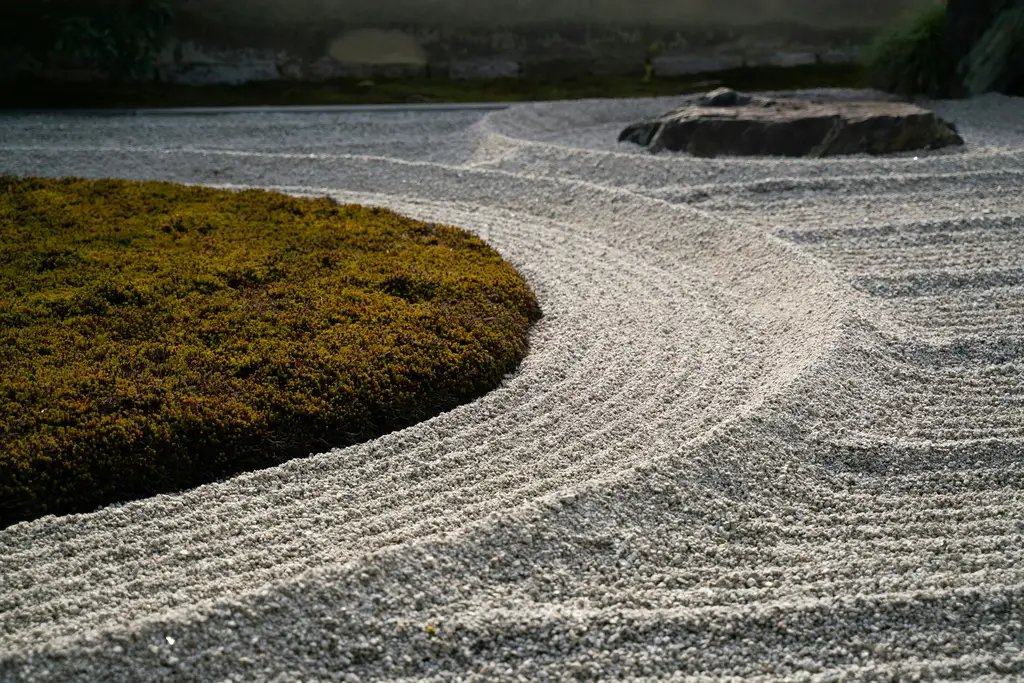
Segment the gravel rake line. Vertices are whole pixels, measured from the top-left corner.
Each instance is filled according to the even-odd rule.
[[[640,154],[607,143],[608,132],[660,102],[523,105],[497,112],[391,116],[376,130],[366,116],[353,118],[349,141],[334,130],[346,115],[225,115],[194,126],[190,149],[154,149],[163,136],[185,139],[173,119],[60,120],[5,118],[0,172],[157,178],[211,185],[258,186],[385,206],[416,217],[465,226],[487,240],[528,277],[546,314],[531,336],[531,354],[501,388],[473,403],[381,439],[195,489],[67,518],[44,518],[0,532],[0,664],[3,680],[423,680],[562,679],[801,680],[864,679],[1004,680],[1021,673],[1024,494],[1016,317],[1012,314],[1015,288],[979,282],[986,257],[1013,265],[1014,231],[983,228],[1020,222],[1022,206],[1015,191],[1024,172],[1024,103],[1007,98],[935,105],[957,120],[968,142],[966,152],[889,159],[795,160],[702,160]],[[879,297],[899,287],[908,261],[947,290],[929,298]],[[955,231],[963,211],[983,215],[977,231]],[[959,261],[963,282],[944,276],[944,254]],[[104,149],[100,139],[135,141],[132,151]],[[949,245],[921,243],[925,234],[949,236]],[[858,278],[875,277],[876,290],[857,291]],[[235,149],[215,149],[226,134]]]

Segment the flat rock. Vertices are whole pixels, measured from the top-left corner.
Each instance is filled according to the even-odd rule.
[[[686,152],[699,157],[744,156],[821,157],[863,153],[879,155],[964,144],[954,126],[927,110],[912,103],[884,101],[821,101],[790,99],[773,99],[741,94],[726,88],[721,88],[704,95],[695,102],[675,109],[654,119],[630,125],[619,135],[619,142],[628,141],[646,147],[652,152],[665,150]]]

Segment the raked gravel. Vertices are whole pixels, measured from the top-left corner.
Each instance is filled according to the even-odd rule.
[[[545,311],[522,367],[488,396],[404,431],[189,491],[73,516],[44,518],[0,531],[0,681],[732,680],[777,681],[1024,681],[1024,99],[988,96],[932,106],[957,124],[968,146],[952,152],[816,160],[702,159],[648,153],[613,142],[623,124],[674,106],[676,99],[528,104],[497,111],[246,113],[211,116],[0,115],[0,173],[172,180],[230,187],[256,186],[390,207],[418,218],[460,225],[482,236],[528,277]]]

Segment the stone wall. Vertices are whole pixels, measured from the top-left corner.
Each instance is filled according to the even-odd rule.
[[[373,3],[340,3],[322,0],[253,0],[245,4],[223,0],[181,0],[175,35],[159,56],[156,74],[162,81],[195,85],[275,80],[323,81],[348,77],[432,77],[466,79],[525,77],[566,77],[596,74],[641,74],[649,58],[657,75],[680,75],[759,65],[786,66],[854,61],[877,27],[908,9],[942,0],[693,0],[673,3],[662,0],[445,0],[419,0],[403,10],[405,0],[379,0]],[[0,52],[0,80],[30,75],[56,81],[101,78],[102,74],[33,62],[9,49]],[[471,8],[488,7],[485,16]],[[360,11],[335,12],[340,6]],[[310,12],[321,13],[311,21]]]
[[[651,56],[656,75],[678,75],[760,65],[790,66],[820,62],[832,63],[853,61],[871,33],[865,29],[816,29],[798,26],[775,25],[758,27],[688,30],[684,28],[632,27],[611,27],[565,24],[561,25],[451,31],[437,28],[409,26],[339,29],[336,34],[310,35],[303,51],[281,46],[253,47],[227,47],[186,38],[173,41],[160,57],[160,76],[163,81],[193,84],[226,83],[279,79],[323,81],[343,77],[422,76],[464,79],[523,77],[566,77],[597,74],[622,75],[643,73],[645,60]]]
[[[289,25],[345,22],[365,26],[400,23],[439,26],[488,28],[558,23],[563,22],[637,26],[647,24],[681,26],[723,25],[742,26],[780,22],[832,28],[877,25],[887,22],[905,12],[944,0],[248,0],[173,0],[183,13],[234,25],[246,24]]]

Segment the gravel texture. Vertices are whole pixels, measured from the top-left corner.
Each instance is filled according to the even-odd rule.
[[[1024,100],[990,96],[970,101],[933,103],[939,114],[956,122],[968,145],[957,152],[815,160],[701,159],[648,153],[613,141],[624,124],[674,107],[680,99],[531,104],[494,112],[257,113],[190,117],[0,116],[0,173],[160,179],[225,186],[259,186],[379,205],[472,229],[500,251],[530,279],[546,315],[531,335],[531,355],[501,388],[470,404],[384,438],[183,492],[65,518],[45,518],[0,531],[0,681],[23,681],[715,680],[788,681],[890,680],[1003,681],[1024,679]]]

